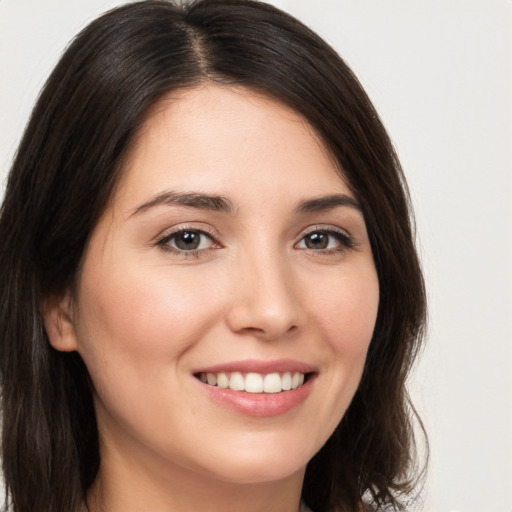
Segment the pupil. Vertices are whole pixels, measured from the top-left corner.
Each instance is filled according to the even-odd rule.
[[[196,249],[199,245],[200,241],[200,234],[193,232],[185,231],[175,241],[176,245],[179,249],[186,250],[192,250]]]
[[[328,245],[328,236],[324,233],[316,232],[318,233],[313,233],[307,236],[306,241],[306,246],[311,249],[325,249]]]

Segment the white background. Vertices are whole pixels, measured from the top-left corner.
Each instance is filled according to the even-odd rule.
[[[427,347],[412,383],[413,392],[426,424],[431,442],[431,463],[425,507],[426,512],[512,512],[512,68],[512,2],[508,0],[276,0],[271,2],[299,17],[326,38],[351,65],[372,98],[391,135],[408,176],[417,216],[420,250],[426,274],[430,301],[430,328]],[[122,2],[111,0],[0,0],[0,178],[3,182],[35,97],[64,47],[76,32],[101,12]]]

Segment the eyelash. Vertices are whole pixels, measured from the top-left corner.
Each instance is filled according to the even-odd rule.
[[[221,248],[220,244],[217,243],[214,235],[203,229],[192,227],[181,227],[169,233],[157,241],[156,245],[160,246],[165,251],[177,255],[187,257],[198,257],[200,254],[213,248]],[[211,240],[212,245],[217,247],[211,247],[204,249],[184,250],[171,246],[170,242],[179,235],[189,232],[188,233],[198,234]]]
[[[314,249],[304,248],[316,254],[321,255],[339,254],[348,250],[355,249],[356,245],[355,240],[349,234],[344,231],[336,229],[332,227],[326,227],[316,226],[304,233],[298,243],[302,242],[309,236],[316,234],[322,234],[334,238],[338,244],[337,246],[329,249]]]
[[[160,246],[164,251],[177,255],[187,257],[198,257],[203,253],[212,249],[223,248],[216,240],[214,235],[205,230],[193,227],[181,227],[167,234],[157,241],[156,245]],[[314,227],[303,234],[298,242],[293,246],[295,247],[306,239],[306,237],[316,234],[322,234],[335,238],[338,244],[336,247],[328,249],[319,249],[303,248],[315,254],[324,255],[339,254],[348,250],[354,249],[356,245],[354,239],[349,235],[346,232],[332,228]],[[212,247],[202,249],[184,250],[171,246],[169,243],[179,235],[187,232],[209,238],[211,241]]]

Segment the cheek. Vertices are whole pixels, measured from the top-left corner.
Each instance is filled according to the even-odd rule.
[[[320,419],[321,428],[316,431],[315,446],[322,446],[339,424],[350,404],[359,386],[375,324],[379,302],[379,284],[372,260],[369,259],[364,265],[340,267],[339,272],[330,272],[330,278],[321,280],[325,286],[311,289],[308,295],[310,325],[317,329],[313,331],[311,337],[315,340],[315,334],[320,336],[314,352],[322,354],[323,372],[318,381],[321,399],[315,402],[312,416]]]
[[[221,308],[215,301],[215,295],[209,296],[204,292],[199,273],[172,272],[166,268],[143,266],[117,260],[117,265],[110,265],[106,262],[94,268],[84,268],[77,310],[81,313],[77,323],[77,332],[82,355],[89,367],[103,362],[122,370],[123,364],[129,363],[126,370],[145,372],[149,370],[148,366],[159,361],[173,362],[199,339],[219,317]]]
[[[77,306],[79,317],[76,325],[79,351],[87,367],[95,388],[99,416],[104,425],[108,425],[110,416],[130,429],[135,425],[150,433],[155,425],[170,424],[169,411],[183,409],[183,397],[174,393],[174,389],[189,389],[181,381],[186,377],[179,369],[188,352],[203,338],[220,316],[220,307],[213,297],[206,297],[200,282],[200,277],[182,272],[172,272],[167,268],[136,265],[117,259],[114,266],[105,261],[83,270]],[[192,408],[193,402],[190,398],[187,405]],[[165,402],[169,407],[161,407]]]
[[[311,296],[310,302],[314,308],[314,314],[318,324],[322,326],[326,337],[329,341],[333,356],[345,358],[364,358],[373,334],[379,303],[379,283],[373,264],[357,268],[350,272],[346,272],[331,280],[329,288]]]
[[[323,298],[319,296],[313,301],[318,320],[324,330],[324,338],[328,343],[330,356],[333,362],[331,368],[333,375],[330,381],[333,388],[329,396],[333,399],[332,408],[338,411],[339,419],[343,415],[358,387],[363,371],[367,353],[373,335],[379,303],[379,284],[373,262],[346,273],[337,280],[332,281],[333,285],[327,293],[323,294]]]

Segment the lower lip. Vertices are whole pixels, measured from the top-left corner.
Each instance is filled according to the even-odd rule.
[[[239,413],[255,417],[271,417],[281,415],[290,411],[304,402],[311,391],[314,379],[314,375],[309,375],[308,380],[301,386],[292,390],[275,393],[249,393],[241,391],[236,391],[209,385],[198,380],[204,391],[216,402],[222,406]]]

